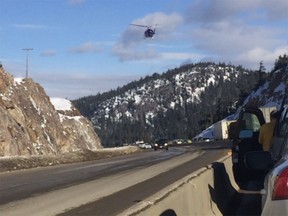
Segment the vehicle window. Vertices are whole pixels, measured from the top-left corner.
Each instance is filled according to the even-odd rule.
[[[163,144],[167,143],[168,140],[166,139],[160,139],[155,141],[157,142],[155,143],[159,144]]]
[[[258,118],[255,114],[251,113],[244,113],[243,117],[244,123],[244,128],[242,129],[247,130],[253,130],[251,131],[256,132],[260,130],[261,125]]]

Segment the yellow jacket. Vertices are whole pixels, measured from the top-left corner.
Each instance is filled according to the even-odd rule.
[[[262,143],[263,151],[269,151],[270,149],[271,144],[274,130],[276,122],[276,120],[274,119],[272,119],[271,122],[265,124],[261,126],[259,135],[258,140],[258,141],[261,145]]]

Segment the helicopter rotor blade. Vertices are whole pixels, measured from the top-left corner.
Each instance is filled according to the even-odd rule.
[[[130,24],[130,25],[140,27],[144,27],[149,28],[149,26],[145,25],[134,24]]]

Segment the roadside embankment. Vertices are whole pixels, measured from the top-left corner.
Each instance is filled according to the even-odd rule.
[[[40,167],[52,166],[61,164],[74,163],[96,160],[106,158],[124,155],[135,153],[142,151],[142,150],[135,146],[125,146],[127,147],[109,148],[105,148],[93,151],[85,149],[81,151],[70,152],[57,155],[44,155],[22,156],[0,157],[0,172],[14,171],[19,170],[35,168]]]
[[[133,215],[142,216],[151,215],[168,216],[179,215],[177,216],[186,215],[222,215],[229,212],[231,209],[230,202],[239,189],[235,182],[233,177],[231,156],[228,155],[211,164],[196,171],[167,187],[152,196],[133,206],[129,209],[123,212],[121,216]]]

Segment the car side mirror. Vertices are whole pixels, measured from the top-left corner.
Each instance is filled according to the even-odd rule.
[[[267,171],[271,169],[273,165],[273,160],[270,152],[264,151],[256,151],[252,152],[249,152],[245,154],[245,163],[247,167],[247,168],[257,170],[263,171]]]
[[[251,130],[241,130],[239,133],[239,137],[240,139],[249,138],[253,137],[253,131]]]

